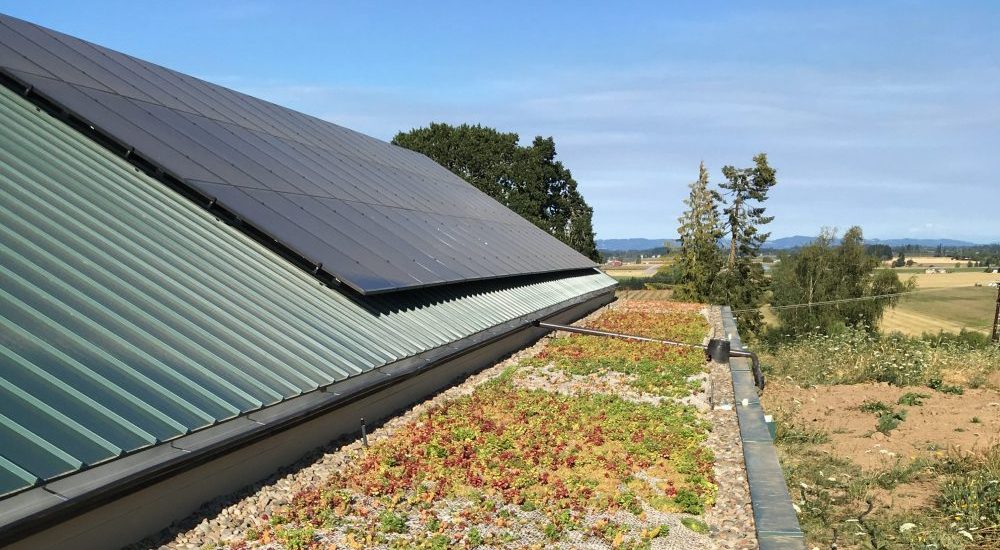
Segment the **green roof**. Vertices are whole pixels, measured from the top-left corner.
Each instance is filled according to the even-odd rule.
[[[265,407],[423,352],[588,293],[610,288],[615,281],[597,272],[472,283],[365,298],[329,287],[87,138],[6,89],[0,88],[0,317],[0,497]]]

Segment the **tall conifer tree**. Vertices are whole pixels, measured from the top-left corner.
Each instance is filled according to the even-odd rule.
[[[721,267],[721,256],[718,244],[722,234],[718,212],[719,193],[709,188],[709,173],[701,162],[698,179],[690,184],[689,197],[684,201],[688,208],[678,220],[680,224],[678,230],[681,244],[678,262],[680,281],[676,291],[678,298],[687,300],[708,302],[711,298],[714,279]]]
[[[769,166],[765,152],[753,157],[754,166],[749,168],[724,167],[722,171],[727,181],[720,184],[728,200],[724,209],[725,225],[730,240],[728,257],[724,267],[715,281],[714,299],[719,303],[731,305],[733,309],[748,310],[737,314],[737,320],[742,333],[758,333],[762,323],[761,313],[755,309],[762,305],[767,286],[767,281],[761,264],[757,260],[760,249],[770,234],[761,231],[761,227],[771,222],[773,217],[765,215],[764,203],[768,197],[768,191],[777,183],[775,170]]]

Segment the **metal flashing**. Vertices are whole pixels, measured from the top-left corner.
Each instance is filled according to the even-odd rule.
[[[736,400],[736,409],[758,544],[761,550],[805,550],[804,536],[797,519],[773,441],[767,426],[748,359],[732,358],[730,364]],[[721,306],[721,314],[724,333],[729,340],[733,350],[744,350],[730,306]]]

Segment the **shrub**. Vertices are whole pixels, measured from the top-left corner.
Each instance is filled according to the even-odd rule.
[[[907,392],[898,399],[897,404],[911,406],[920,406],[923,404],[923,400],[931,397],[927,394],[912,392]]]
[[[879,415],[876,428],[878,431],[884,434],[888,434],[894,429],[898,427],[901,422],[905,420],[906,416],[906,410],[898,410],[900,411],[886,412]]]
[[[863,412],[873,413],[877,415],[881,415],[892,411],[891,407],[884,402],[876,400],[875,401],[867,400],[858,408]]]

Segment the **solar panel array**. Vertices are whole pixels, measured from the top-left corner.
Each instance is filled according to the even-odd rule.
[[[358,298],[322,286],[312,277],[142,173],[91,140],[0,87],[0,523],[0,542],[3,537],[4,497],[54,479],[199,430],[431,350],[468,345],[456,343],[509,322],[610,292],[616,281],[596,270],[451,285]]]
[[[593,267],[590,260],[517,215],[427,157],[319,119],[20,20],[0,15],[0,69],[134,151],[203,195],[213,199],[242,220],[360,292],[368,294],[472,280]]]

